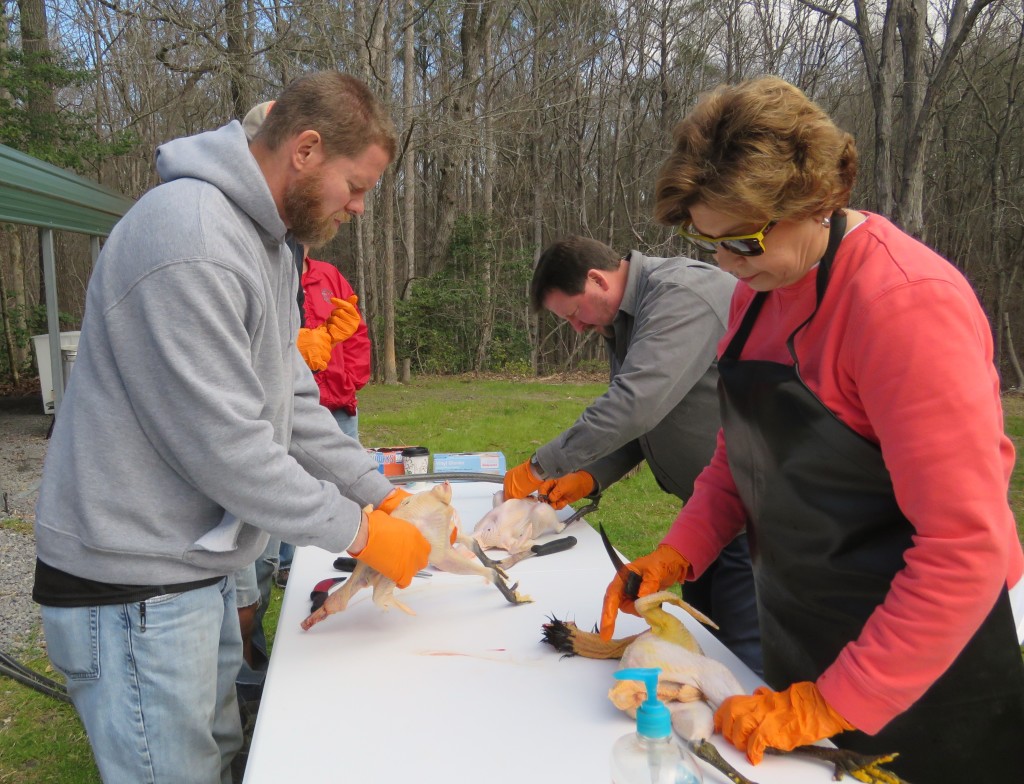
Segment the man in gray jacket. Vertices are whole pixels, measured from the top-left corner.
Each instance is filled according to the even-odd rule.
[[[648,258],[633,250],[624,260],[610,247],[589,238],[570,236],[551,245],[541,254],[531,284],[531,304],[534,310],[546,309],[568,322],[578,333],[593,329],[605,338],[611,369],[609,390],[584,410],[574,425],[535,451],[531,458],[505,474],[505,498],[521,498],[539,489],[558,508],[609,487],[645,459],[661,488],[685,502],[692,494],[694,481],[712,457],[720,424],[717,391],[717,345],[725,330],[735,279],[713,266],[686,258]],[[744,533],[731,544],[705,574],[685,585],[684,598],[719,623],[718,638],[756,672],[761,673],[760,640],[749,551]]]
[[[237,120],[217,130],[163,144],[156,153],[161,184],[142,197],[113,230],[88,286],[78,358],[48,450],[36,519],[37,562],[34,598],[40,603],[50,659],[68,678],[68,691],[84,722],[102,778],[108,782],[227,782],[242,738],[234,681],[242,661],[232,573],[257,558],[271,535],[335,551],[346,550],[402,584],[426,564],[429,546],[412,525],[387,515],[393,489],[356,441],[343,436],[318,398],[318,388],[295,345],[300,325],[295,301],[298,278],[284,235],[315,245],[330,238],[350,215],[357,215],[395,152],[395,130],[383,107],[362,82],[335,71],[301,77],[286,88],[251,148]]]

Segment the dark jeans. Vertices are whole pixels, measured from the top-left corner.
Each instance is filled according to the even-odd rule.
[[[747,535],[743,532],[730,543],[699,579],[683,584],[683,597],[685,601],[707,615],[719,625],[719,630],[708,629],[712,634],[758,675],[763,677],[763,669],[755,592]]]

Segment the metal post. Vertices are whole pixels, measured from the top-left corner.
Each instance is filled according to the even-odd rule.
[[[39,237],[42,255],[49,341],[49,348],[53,389],[54,415],[58,413],[63,394],[63,368],[61,358],[60,329],[56,279],[53,231],[47,228],[41,228]]]

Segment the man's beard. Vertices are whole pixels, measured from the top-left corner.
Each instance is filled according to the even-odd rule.
[[[322,217],[322,202],[321,195],[323,175],[319,173],[313,173],[297,180],[286,189],[283,200],[286,221],[290,224],[290,232],[296,240],[308,248],[320,247],[330,241],[337,232],[334,216]],[[344,213],[343,222],[347,221],[348,214]]]

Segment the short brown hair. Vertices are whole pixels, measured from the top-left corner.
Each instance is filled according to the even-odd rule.
[[[805,218],[822,211],[831,212],[847,206],[857,172],[857,154],[853,137],[836,126],[829,116],[800,90],[778,77],[764,77],[732,85],[722,85],[704,95],[674,130],[674,150],[663,165],[656,184],[655,219],[666,225],[689,224],[691,207],[698,203],[727,214],[743,214],[753,222]]]
[[[397,147],[395,125],[382,103],[361,80],[337,71],[322,71],[303,76],[288,84],[277,99],[255,136],[273,151],[287,139],[309,129],[320,133],[327,157],[356,157],[374,143],[386,151],[390,161],[394,159]]]
[[[596,240],[576,235],[569,235],[549,245],[540,255],[532,278],[530,290],[530,301],[533,311],[540,311],[548,294],[553,291],[559,291],[570,296],[579,294],[584,291],[588,274],[591,269],[614,270],[619,268],[622,258],[614,249]]]

